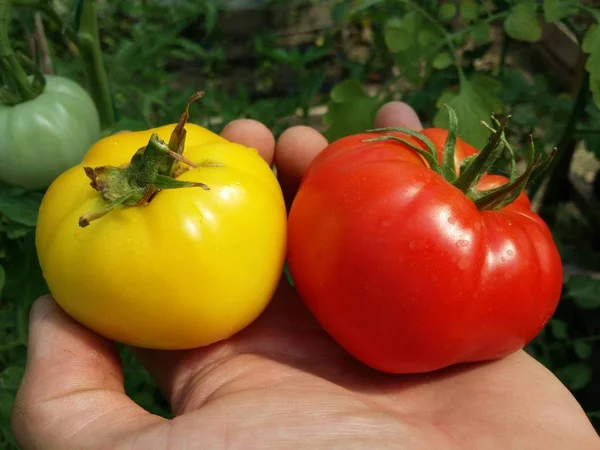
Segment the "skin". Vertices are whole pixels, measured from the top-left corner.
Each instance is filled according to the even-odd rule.
[[[122,370],[113,344],[70,320],[48,296],[38,300],[31,311],[29,352],[26,373],[17,396],[13,414],[13,430],[22,449],[136,449],[159,448],[186,449],[438,449],[600,449],[600,439],[571,393],[546,369],[522,351],[495,362],[463,365],[420,376],[387,376],[369,369],[349,357],[316,323],[293,290],[283,282],[271,304],[256,322],[229,340],[191,351],[170,352],[133,349],[137,356],[155,378],[172,406],[176,418],[168,420],[147,413],[124,395]],[[238,142],[259,148],[267,161],[276,160],[287,199],[291,197],[308,162],[327,144],[324,138],[311,128],[295,127],[286,131],[275,145],[267,129],[259,123],[245,120],[230,123],[222,133]],[[378,125],[421,127],[413,111],[404,104],[393,103],[384,106],[377,116]]]

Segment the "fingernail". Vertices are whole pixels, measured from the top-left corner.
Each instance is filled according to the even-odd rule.
[[[38,298],[33,304],[30,313],[30,322],[38,322],[44,320],[58,308],[57,304],[50,295],[45,295]]]

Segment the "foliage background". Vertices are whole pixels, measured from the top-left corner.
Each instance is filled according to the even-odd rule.
[[[449,1],[365,0],[343,1],[289,0],[285,1],[137,0],[122,2],[96,1],[104,63],[110,84],[115,120],[106,133],[122,129],[142,129],[177,120],[183,104],[194,90],[207,90],[203,100],[192,105],[191,121],[218,131],[230,120],[247,116],[262,121],[277,134],[292,124],[305,123],[321,129],[329,140],[370,127],[377,108],[389,100],[405,100],[417,110],[425,125],[445,126],[445,115],[439,113],[442,101],[451,104],[459,115],[461,136],[478,147],[484,144],[489,133],[477,123],[495,113],[508,113],[512,116],[507,136],[521,160],[531,134],[540,153],[558,146],[559,154],[545,179],[530,188],[541,214],[551,227],[565,263],[564,294],[555,317],[527,350],[557,375],[577,397],[596,427],[600,428],[600,257],[598,161],[600,150],[600,9],[583,0],[507,1]],[[37,264],[33,235],[41,194],[0,184],[0,448],[16,448],[9,428],[12,402],[24,369],[27,341],[27,321],[30,304],[47,290]],[[73,26],[79,1],[55,0],[15,0],[11,36],[13,46],[34,58],[45,69],[72,78],[89,88],[79,51],[65,30]],[[171,413],[151,378],[122,347],[127,392],[142,406],[166,417]],[[36,13],[42,18],[48,51],[42,49]]]

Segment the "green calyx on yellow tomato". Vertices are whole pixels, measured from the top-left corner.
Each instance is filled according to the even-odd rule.
[[[91,220],[95,220],[107,214],[119,205],[134,206],[146,205],[161,189],[172,189],[188,187],[200,187],[208,191],[209,187],[201,182],[181,181],[174,177],[181,174],[178,162],[184,162],[190,167],[197,167],[196,164],[186,159],[183,155],[186,134],[185,125],[189,116],[189,105],[202,96],[204,92],[198,92],[191,96],[186,105],[185,110],[171,135],[168,145],[158,137],[156,133],[152,134],[147,145],[137,150],[133,156],[130,163],[124,167],[106,166],[93,167],[84,166],[85,174],[91,179],[91,187],[100,192],[107,205],[80,217],[78,224],[82,227],[88,226]]]
[[[391,127],[368,130],[368,132],[378,132],[391,131],[404,133],[416,138],[424,144],[425,149],[398,136],[386,135],[365,140],[365,142],[374,142],[388,140],[395,140],[407,145],[421,155],[427,162],[432,170],[440,175],[447,181],[459,189],[471,199],[480,210],[495,210],[500,209],[515,201],[527,185],[528,181],[545,171],[556,154],[556,150],[552,151],[544,160],[540,155],[536,157],[532,136],[530,140],[529,163],[521,175],[517,176],[514,152],[504,136],[504,131],[510,116],[506,116],[501,120],[494,119],[498,126],[497,130],[482,122],[492,133],[486,146],[479,152],[464,159],[460,166],[460,174],[456,173],[454,164],[458,129],[458,122],[456,114],[448,105],[443,105],[447,108],[449,115],[449,125],[448,135],[444,144],[442,163],[438,162],[438,152],[430,139],[418,132],[404,128],[397,128]],[[488,172],[505,148],[509,150],[511,157],[511,172],[509,181],[505,184],[490,190],[480,191],[477,186],[482,177]]]

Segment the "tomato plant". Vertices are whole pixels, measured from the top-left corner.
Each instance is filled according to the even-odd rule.
[[[233,143],[199,126],[185,123],[188,115],[187,107],[179,123],[148,130],[109,136],[97,142],[86,155],[82,163],[61,174],[46,192],[40,208],[36,233],[36,243],[40,264],[51,293],[64,310],[82,324],[110,339],[146,348],[181,349],[206,345],[233,335],[254,320],[268,304],[280,277],[285,256],[286,238],[286,208],[275,175],[256,150]]]
[[[288,228],[288,256],[289,268],[300,295],[320,323],[350,354],[375,369],[395,373],[426,372],[462,362],[489,360],[505,356],[521,348],[536,336],[555,311],[562,289],[562,264],[550,230],[534,211],[523,189],[530,178],[544,169],[551,158],[532,160],[524,172],[517,176],[514,166],[509,178],[486,173],[506,143],[502,122],[480,153],[456,136],[456,117],[451,111],[451,132],[435,127],[418,133],[402,129],[383,129],[344,137],[332,143],[314,160],[304,177],[290,212]]]
[[[0,143],[0,180],[10,184],[32,190],[45,189],[62,172],[80,162],[84,155],[94,142],[100,138],[100,124],[98,112],[90,95],[77,83],[67,78],[56,76],[46,75],[43,91],[33,99],[13,105],[0,104],[0,134],[4,137]]]

